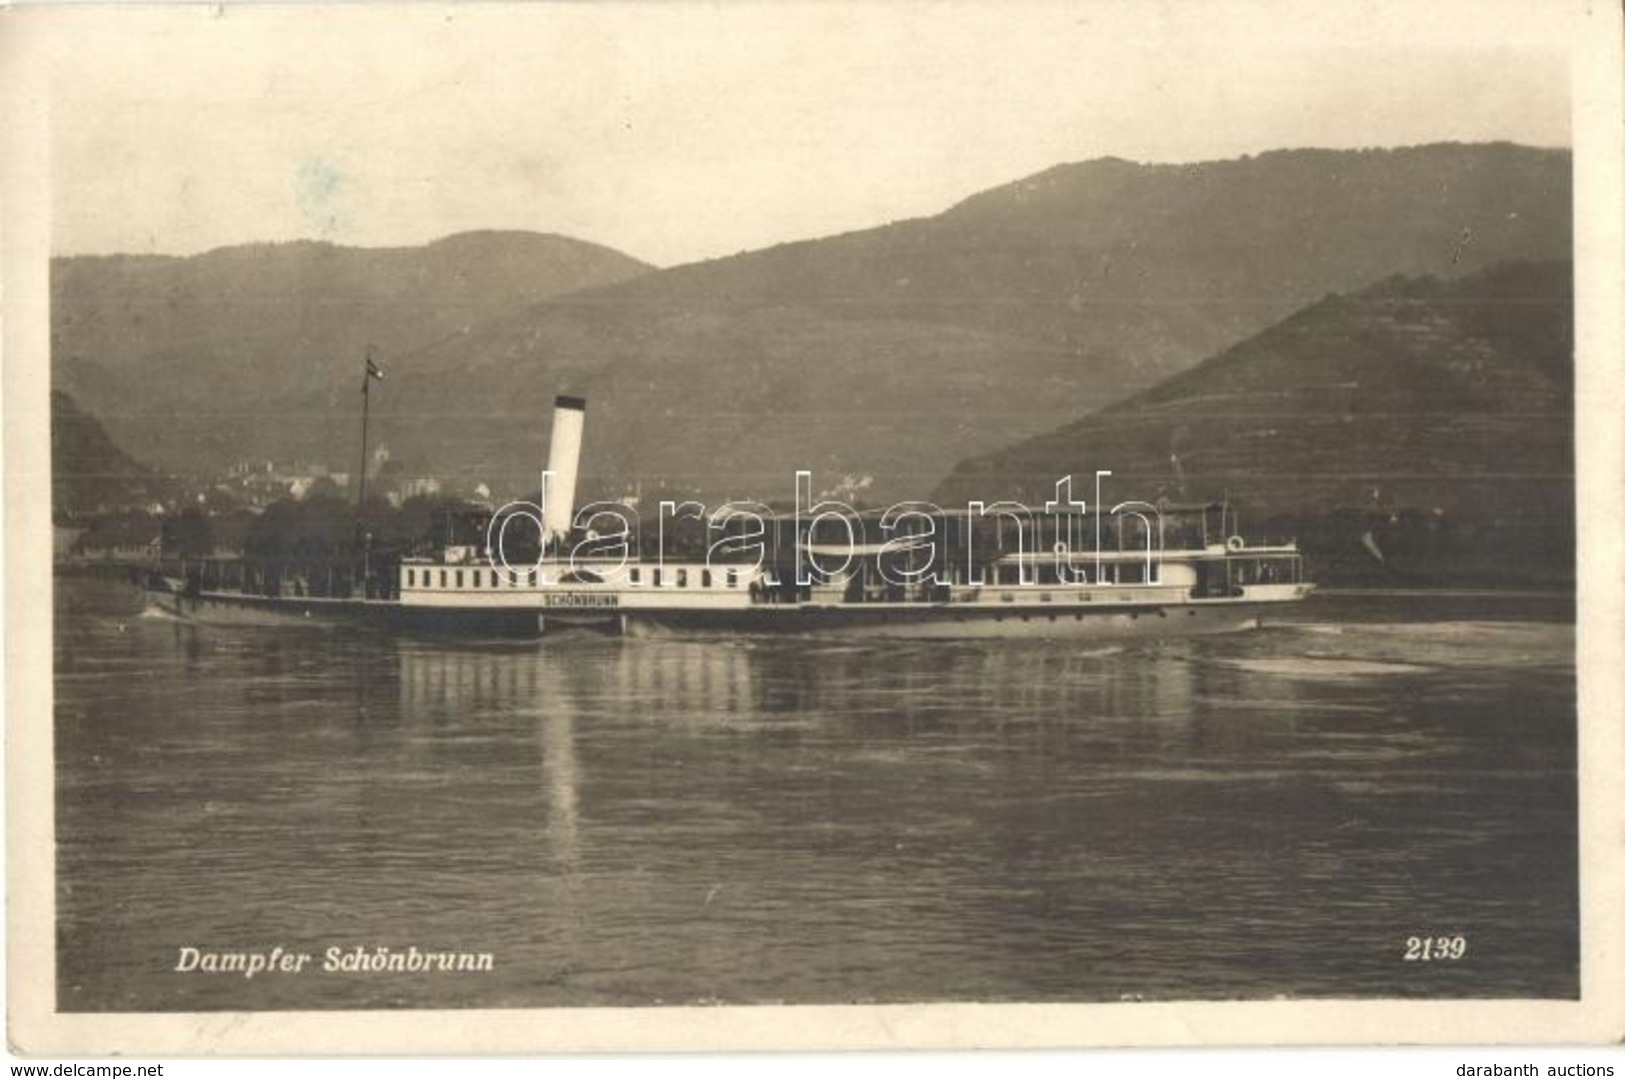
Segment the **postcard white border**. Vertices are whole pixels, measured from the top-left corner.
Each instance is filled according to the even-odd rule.
[[[14,1052],[49,1055],[486,1054],[494,1053],[1237,1045],[1586,1044],[1625,1040],[1625,703],[1620,676],[1625,667],[1625,561],[1621,558],[1625,464],[1620,401],[1625,400],[1621,205],[1625,198],[1622,140],[1621,18],[1617,6],[1550,4],[1556,18],[1572,14],[1577,304],[1580,578],[1588,583],[1579,598],[1582,992],[1581,1001],[1378,1001],[669,1008],[467,1011],[64,1014],[54,1011],[55,990],[47,272],[50,230],[49,100],[43,61],[53,11],[36,7],[0,11],[0,83],[4,168],[0,199],[0,286],[5,290],[0,342],[5,504],[5,674],[9,1033]],[[1482,16],[1486,7],[1470,0],[1450,0],[1462,20]]]

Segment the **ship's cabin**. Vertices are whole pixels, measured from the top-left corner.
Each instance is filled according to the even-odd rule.
[[[781,515],[771,520],[768,582],[773,598],[833,602],[939,602],[978,597],[982,591],[1136,588],[1145,592],[1167,588],[1189,598],[1234,597],[1260,585],[1299,585],[1305,581],[1302,557],[1294,542],[1251,545],[1233,532],[1235,518],[1225,503],[1152,506],[1134,502],[1105,513],[1007,504],[959,511],[925,507],[900,513],[892,510],[813,518]]]
[[[1134,502],[1107,513],[1006,504],[949,511],[923,504],[839,515],[778,513],[737,520],[714,532],[697,523],[673,528],[652,548],[649,536],[631,537],[618,557],[560,557],[559,549],[518,550],[509,567],[495,566],[482,545],[449,546],[436,557],[407,557],[399,565],[401,593],[495,593],[534,589],[625,590],[695,596],[743,593],[754,603],[937,603],[1067,592],[1151,601],[1238,597],[1268,586],[1303,584],[1302,556],[1293,542],[1251,545],[1232,532],[1234,517],[1223,503],[1154,506]]]

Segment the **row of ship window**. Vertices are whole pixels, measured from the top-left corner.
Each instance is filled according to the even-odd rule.
[[[422,569],[406,568],[405,573],[405,587],[499,588],[506,582],[510,587],[535,587],[537,583],[537,569],[508,571]],[[669,574],[657,567],[650,569],[649,584],[656,587],[672,586],[683,588],[690,587],[690,574],[687,567],[679,568]],[[604,580],[595,574],[568,574],[559,584],[602,584]],[[715,583],[713,572],[709,568],[698,571],[698,586],[711,589]],[[725,587],[736,589],[739,585],[738,569],[727,569],[724,575]],[[640,566],[628,569],[628,582],[633,585],[643,584],[643,576]],[[469,580],[465,586],[465,572]]]
[[[988,583],[999,585],[1022,585],[1059,586],[1065,584],[1160,584],[1159,566],[1153,563],[1151,575],[1147,577],[1145,563],[1139,562],[1103,565],[1097,575],[1089,568],[1082,566],[1069,566],[1069,579],[1063,582],[1057,568],[1052,562],[1018,565],[1005,564],[994,567]]]
[[[405,587],[499,588],[505,581],[512,587],[536,587],[537,569],[508,571],[423,569],[405,568]],[[1053,566],[1041,565],[1034,572],[1024,567],[1007,565],[997,567],[990,583],[1001,585],[1029,584],[1054,585],[1061,583]],[[651,567],[648,583],[656,587],[674,586],[682,589],[690,586],[689,568],[679,567],[669,575],[659,567]],[[1105,579],[1117,583],[1147,583],[1140,564],[1126,564],[1105,575]],[[561,584],[604,583],[596,573],[566,574]],[[713,572],[707,568],[698,572],[699,587],[710,588],[714,586]],[[725,571],[725,587],[736,588],[739,584],[738,570],[730,568]],[[641,567],[627,569],[629,584],[644,584]],[[1087,572],[1075,571],[1075,583],[1089,583]],[[1157,583],[1154,575],[1149,583]]]

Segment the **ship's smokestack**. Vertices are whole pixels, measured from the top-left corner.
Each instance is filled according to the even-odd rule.
[[[556,396],[548,464],[553,479],[545,490],[544,525],[548,539],[562,538],[568,534],[574,514],[574,505],[584,425],[586,403],[583,398],[571,396]]]

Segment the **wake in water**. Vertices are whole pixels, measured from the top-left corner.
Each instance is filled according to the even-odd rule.
[[[1261,673],[1314,677],[1343,677],[1414,673],[1436,668],[1511,667],[1563,667],[1575,664],[1574,627],[1561,623],[1525,623],[1490,621],[1450,621],[1421,623],[1400,622],[1286,625],[1271,628],[1269,655],[1227,661]]]
[[[1221,665],[1257,673],[1287,677],[1325,679],[1349,679],[1388,675],[1418,674],[1430,671],[1431,667],[1414,664],[1351,659],[1333,659],[1304,656],[1275,659],[1238,659],[1218,661]]]

